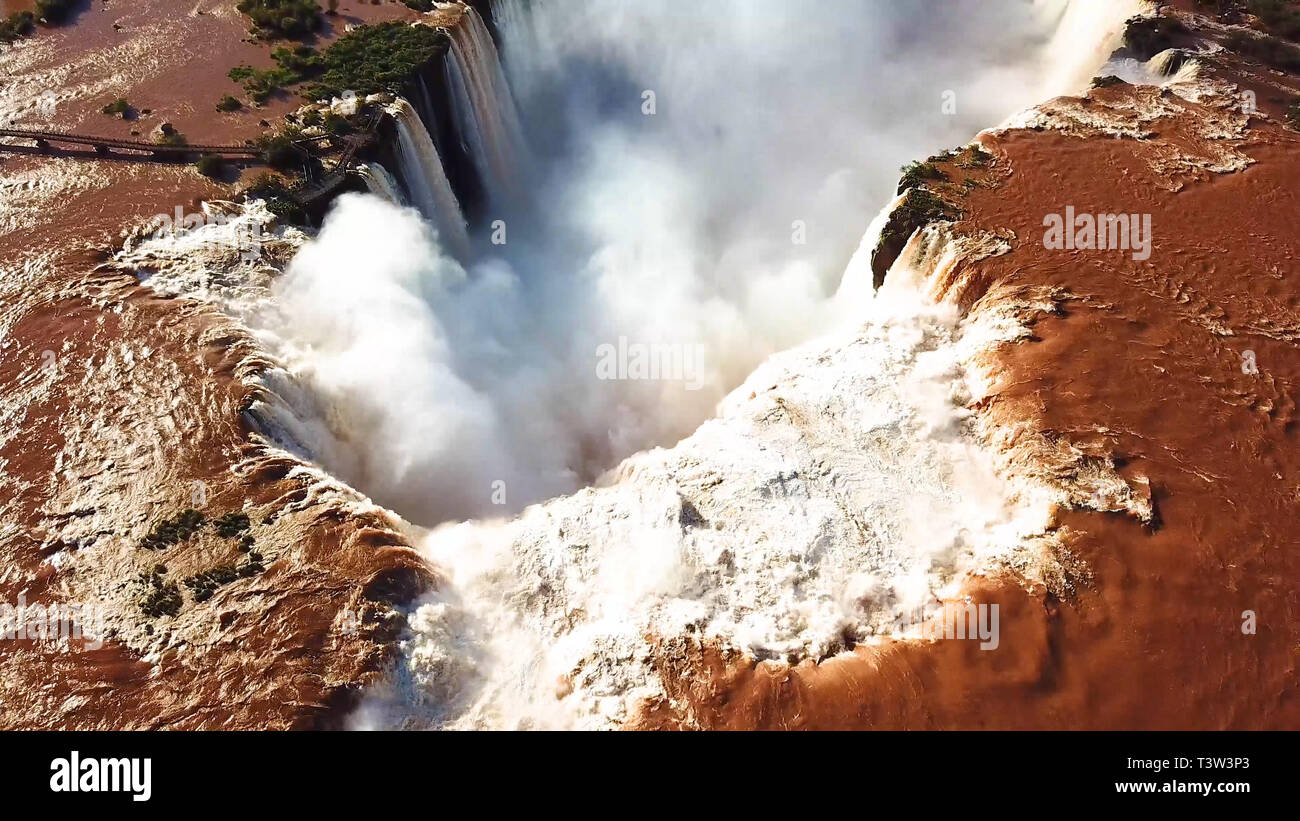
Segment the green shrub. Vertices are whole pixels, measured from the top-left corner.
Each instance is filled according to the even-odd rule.
[[[188,577],[184,581],[185,585],[189,587],[196,602],[204,601],[211,597],[220,586],[231,583],[239,578],[239,574],[232,565],[221,565]]]
[[[101,114],[119,116],[125,119],[132,110],[131,106],[127,100],[122,98],[119,98],[113,102],[102,107]]]
[[[179,589],[175,583],[163,584],[160,576],[153,576],[154,586],[143,595],[139,601],[139,605],[143,613],[152,618],[157,618],[164,615],[175,616],[180,610],[183,603]]]
[[[225,169],[225,165],[224,161],[220,156],[205,154],[200,157],[196,163],[197,170],[205,176],[212,178],[219,178],[223,173]]]
[[[301,45],[293,48],[279,47],[273,49],[271,55],[278,65],[269,69],[258,69],[244,64],[230,70],[228,75],[231,79],[242,84],[245,90],[256,104],[260,105],[279,90],[289,86],[298,84],[320,74],[324,67],[321,59],[310,46]]]
[[[156,141],[161,145],[176,146],[182,146],[187,144],[186,138],[169,123],[164,122],[160,126],[160,133]]]
[[[174,519],[165,519],[156,524],[141,542],[140,547],[145,549],[156,550],[163,549],[182,541],[186,541],[199,531],[204,522],[204,515],[195,509],[185,509]]]
[[[262,105],[275,93],[283,87],[296,81],[293,77],[279,68],[265,69],[257,69],[243,64],[232,69],[227,73],[230,79],[241,84],[244,90],[255,105]]]
[[[987,165],[990,158],[978,145],[969,145],[959,154],[955,162],[958,167],[965,169],[983,168]]]
[[[216,108],[219,112],[228,113],[240,110],[243,104],[236,98],[230,95],[226,95],[217,103]]]
[[[362,96],[379,92],[410,96],[419,70],[445,53],[449,46],[446,36],[427,26],[411,26],[398,21],[373,25],[360,26],[331,45],[320,55],[321,71],[318,79],[307,88],[304,96],[313,100],[341,97],[346,90]]]
[[[22,11],[13,13],[7,18],[0,22],[0,43],[11,43],[23,37],[29,36],[35,33],[37,20],[48,26],[60,25],[68,20],[78,0],[37,0],[34,11]]]
[[[910,238],[917,229],[934,222],[947,220],[954,221],[961,219],[961,213],[941,197],[924,188],[912,186],[903,200],[891,213],[873,251],[871,261],[874,288],[879,288],[884,282],[887,271],[902,252]]]
[[[301,131],[293,127],[287,127],[274,134],[264,136],[258,139],[257,146],[262,152],[263,158],[267,165],[277,170],[286,171],[296,170],[300,168],[304,159],[304,151],[295,144],[295,140],[301,139]]]
[[[322,122],[322,126],[327,133],[336,136],[342,136],[353,133],[356,129],[353,125],[347,118],[329,111],[324,117]]]
[[[1119,85],[1125,85],[1126,83],[1123,79],[1115,75],[1108,75],[1100,77],[1094,78],[1091,84],[1091,88],[1106,88]]]
[[[78,0],[36,0],[36,15],[48,24],[55,25],[65,22],[70,16]]]
[[[243,513],[227,513],[213,522],[214,526],[218,534],[224,538],[232,538],[249,529],[250,525],[249,517]]]
[[[258,177],[243,193],[246,199],[260,199],[266,202],[269,210],[278,217],[292,223],[304,224],[307,220],[307,216],[282,179],[273,174],[267,173]]]
[[[932,162],[925,162],[915,161],[901,168],[902,175],[896,192],[901,193],[906,189],[918,186],[927,180],[940,180],[947,179],[947,175]]]
[[[315,0],[242,0],[236,5],[239,11],[249,17],[253,24],[253,34],[264,39],[301,38],[317,30],[321,23],[321,8]]]
[[[413,91],[417,71],[446,52],[449,45],[447,38],[431,27],[390,22],[357,27],[320,53],[307,46],[279,47],[271,52],[277,66],[267,70],[244,65],[232,69],[227,76],[242,85],[253,101],[260,105],[279,90],[314,80],[302,96],[314,100],[341,97],[346,90],[362,96],[378,92],[409,96]]]
[[[35,16],[29,10],[12,14],[0,24],[0,43],[10,43],[23,37],[31,35],[35,30]]]

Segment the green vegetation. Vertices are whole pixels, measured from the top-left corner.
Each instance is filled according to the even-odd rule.
[[[232,538],[249,529],[250,525],[249,517],[243,513],[228,513],[217,519],[213,523],[218,535],[225,538]]]
[[[182,146],[187,144],[187,141],[183,134],[174,128],[170,123],[165,122],[160,125],[160,133],[156,141],[161,145],[176,146]]]
[[[255,550],[253,537],[246,532],[252,526],[247,514],[232,511],[212,521],[213,528],[217,535],[226,538],[240,537],[238,548],[244,554],[239,565],[221,564],[185,578],[183,583],[192,593],[195,602],[205,601],[213,595],[219,587],[263,571],[263,556]],[[155,618],[165,615],[175,616],[184,604],[178,584],[166,582],[167,566],[159,562],[139,579],[148,587],[137,603],[146,615]],[[149,549],[157,549],[188,540],[199,532],[206,522],[202,513],[193,509],[186,509],[173,519],[160,521],[140,545]]]
[[[902,221],[908,223],[912,228],[906,232],[908,236],[918,227],[937,221],[958,219],[960,215],[943,198],[925,189],[913,189],[896,210]]]
[[[1276,37],[1251,34],[1241,31],[1234,31],[1225,39],[1225,46],[1229,49],[1256,60],[1273,68],[1294,73],[1300,73],[1300,48]]]
[[[292,223],[302,224],[307,221],[307,216],[280,177],[268,173],[260,176],[243,192],[246,198],[264,200],[269,210],[278,217]]]
[[[320,74],[325,69],[320,56],[310,46],[300,45],[292,48],[281,46],[272,50],[271,55],[278,65],[272,69],[258,69],[245,65],[232,68],[228,74],[233,81],[241,83],[253,102],[260,105],[275,93],[288,86],[299,84]]]
[[[970,145],[956,158],[955,162],[958,167],[965,169],[973,169],[986,167],[990,158],[978,145]]]
[[[1128,84],[1122,79],[1115,75],[1106,75],[1106,76],[1094,78],[1091,84],[1091,88],[1105,88],[1114,86]]]
[[[236,571],[240,577],[248,577],[261,572],[265,569],[262,562],[263,558],[261,554],[255,551],[249,551],[245,561],[239,565]]]
[[[887,271],[902,252],[913,233],[922,227],[936,221],[954,221],[961,218],[961,213],[939,196],[922,187],[912,187],[907,195],[891,214],[872,253],[873,286],[877,289],[883,284]]]
[[[419,69],[444,54],[449,45],[446,36],[428,26],[412,26],[399,22],[391,22],[375,25],[361,26],[341,38],[324,51],[320,57],[322,69],[319,79],[307,88],[304,96],[314,100],[338,97],[350,90],[361,96],[379,92],[410,96]]]
[[[332,112],[327,112],[324,116],[321,124],[325,131],[331,135],[336,136],[344,136],[355,132],[355,128],[351,122],[345,117]]]
[[[227,76],[241,84],[253,102],[260,105],[280,90],[315,80],[302,94],[312,100],[341,97],[346,90],[362,96],[378,92],[409,96],[419,69],[445,52],[448,46],[445,36],[428,27],[391,22],[376,25],[360,26],[319,53],[309,46],[279,47],[271,52],[277,66],[269,69],[260,69],[245,65],[232,69]]]
[[[279,132],[261,137],[256,144],[261,151],[265,162],[272,168],[282,171],[295,171],[301,168],[303,163],[307,158],[305,150],[297,146],[295,141],[301,138],[301,131],[295,127],[287,126]]]
[[[230,79],[241,84],[243,88],[255,105],[261,105],[284,86],[297,81],[285,74],[279,69],[269,69],[263,70],[243,65],[231,69],[228,73]]]
[[[35,34],[37,21],[47,26],[55,26],[67,22],[78,0],[37,0],[35,11],[24,11],[12,13],[9,17],[0,22],[0,43],[11,43],[23,37]]]
[[[35,32],[35,16],[29,10],[12,14],[0,24],[0,43],[10,43],[23,37],[28,36]]]
[[[220,156],[208,154],[201,155],[196,163],[197,170],[202,174],[210,178],[216,179],[221,177],[225,170],[225,165],[224,161]]]
[[[1285,0],[1250,0],[1249,7],[1251,13],[1259,17],[1261,21],[1270,33],[1293,41],[1300,40],[1300,9]]]
[[[236,7],[239,11],[249,17],[253,24],[253,34],[262,39],[289,39],[305,37],[318,29],[321,23],[321,8],[315,0],[241,0]]]
[[[128,115],[133,111],[132,107],[126,99],[119,98],[113,102],[104,106],[101,110],[102,114],[122,117],[124,119],[129,119]]]
[[[902,176],[897,190],[898,194],[907,189],[921,185],[927,180],[946,180],[948,176],[931,161],[924,162],[916,161],[901,167]],[[946,160],[952,158],[941,155],[941,159]]]
[[[216,108],[219,112],[228,113],[240,110],[243,104],[236,98],[230,95],[226,95],[217,103]]]
[[[203,514],[193,509],[185,509],[174,519],[165,519],[155,525],[142,541],[139,546],[145,549],[156,550],[164,549],[172,545],[189,539],[199,531],[205,520]]]
[[[185,585],[191,590],[193,597],[196,602],[204,601],[211,597],[219,587],[237,580],[240,575],[232,565],[221,565],[189,577],[184,580]]]
[[[180,610],[183,603],[179,589],[173,582],[152,589],[143,596],[139,602],[140,607],[143,613],[152,618],[157,618],[164,615],[175,616]]]
[[[153,619],[164,615],[175,616],[180,610],[183,603],[179,589],[174,583],[167,583],[164,578],[168,568],[160,563],[154,566],[151,574],[142,575],[141,581],[149,587],[137,603],[143,613]]]

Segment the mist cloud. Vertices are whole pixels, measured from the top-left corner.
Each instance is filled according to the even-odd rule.
[[[763,358],[818,333],[831,321],[830,299],[866,225],[892,195],[900,164],[968,141],[976,132],[1079,81],[1101,62],[1084,33],[1115,22],[1134,0],[1086,3],[966,0],[955,2],[660,3],[536,0],[529,11],[510,1],[499,10],[505,59],[534,158],[526,200],[491,205],[509,229],[505,246],[476,239],[480,252],[463,266],[441,252],[435,230],[414,212],[361,194],[343,197],[279,285],[277,330],[288,343],[290,369],[322,398],[333,440],[312,449],[329,468],[386,506],[421,524],[514,511],[531,502],[577,489],[635,450],[674,442],[691,431]],[[698,391],[676,381],[599,379],[596,351],[621,339],[702,350]],[[653,91],[654,114],[645,114],[646,91]]]

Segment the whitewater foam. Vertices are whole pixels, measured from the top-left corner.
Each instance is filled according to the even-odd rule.
[[[888,285],[867,309],[865,322],[772,357],[724,400],[718,415],[673,449],[644,452],[625,461],[600,486],[526,509],[515,521],[453,524],[431,531],[423,549],[451,584],[415,609],[402,672],[392,689],[371,702],[358,720],[378,724],[395,721],[442,727],[615,727],[634,715],[640,702],[664,695],[654,663],[657,642],[686,636],[761,659],[815,659],[889,635],[903,615],[957,594],[963,575],[999,565],[1034,565],[1015,555],[1048,524],[1047,494],[1001,480],[992,457],[968,433],[966,404],[972,399],[963,364],[983,347],[1017,335],[1016,327],[967,338],[954,308],[925,300],[903,275],[913,256],[894,267],[900,285]]]

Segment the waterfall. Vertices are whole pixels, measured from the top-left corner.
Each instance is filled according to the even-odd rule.
[[[397,205],[407,205],[406,201],[397,182],[393,177],[381,164],[372,162],[368,164],[364,163],[356,165],[356,172],[365,182],[370,193],[385,199]]]
[[[537,62],[543,58],[543,43],[536,34],[533,16],[522,0],[494,0],[492,7],[493,20],[505,53],[504,68],[513,89],[526,97],[530,82],[536,78],[538,73]]]
[[[907,191],[898,195],[880,211],[868,226],[843,275],[834,299],[834,309],[847,320],[857,321],[874,296],[874,276],[871,266],[872,255],[892,214],[905,199]]]
[[[515,200],[523,189],[519,178],[527,166],[527,153],[514,100],[500,63],[496,48],[483,21],[472,8],[467,8],[459,24],[452,29],[452,46],[447,63],[447,76],[456,128],[491,196],[499,201]]]
[[[459,203],[447,177],[436,148],[422,120],[408,101],[400,98],[387,110],[395,117],[398,133],[397,145],[401,177],[413,203],[425,217],[437,225],[442,243],[451,253],[463,259],[468,255],[469,244],[465,221]]]

